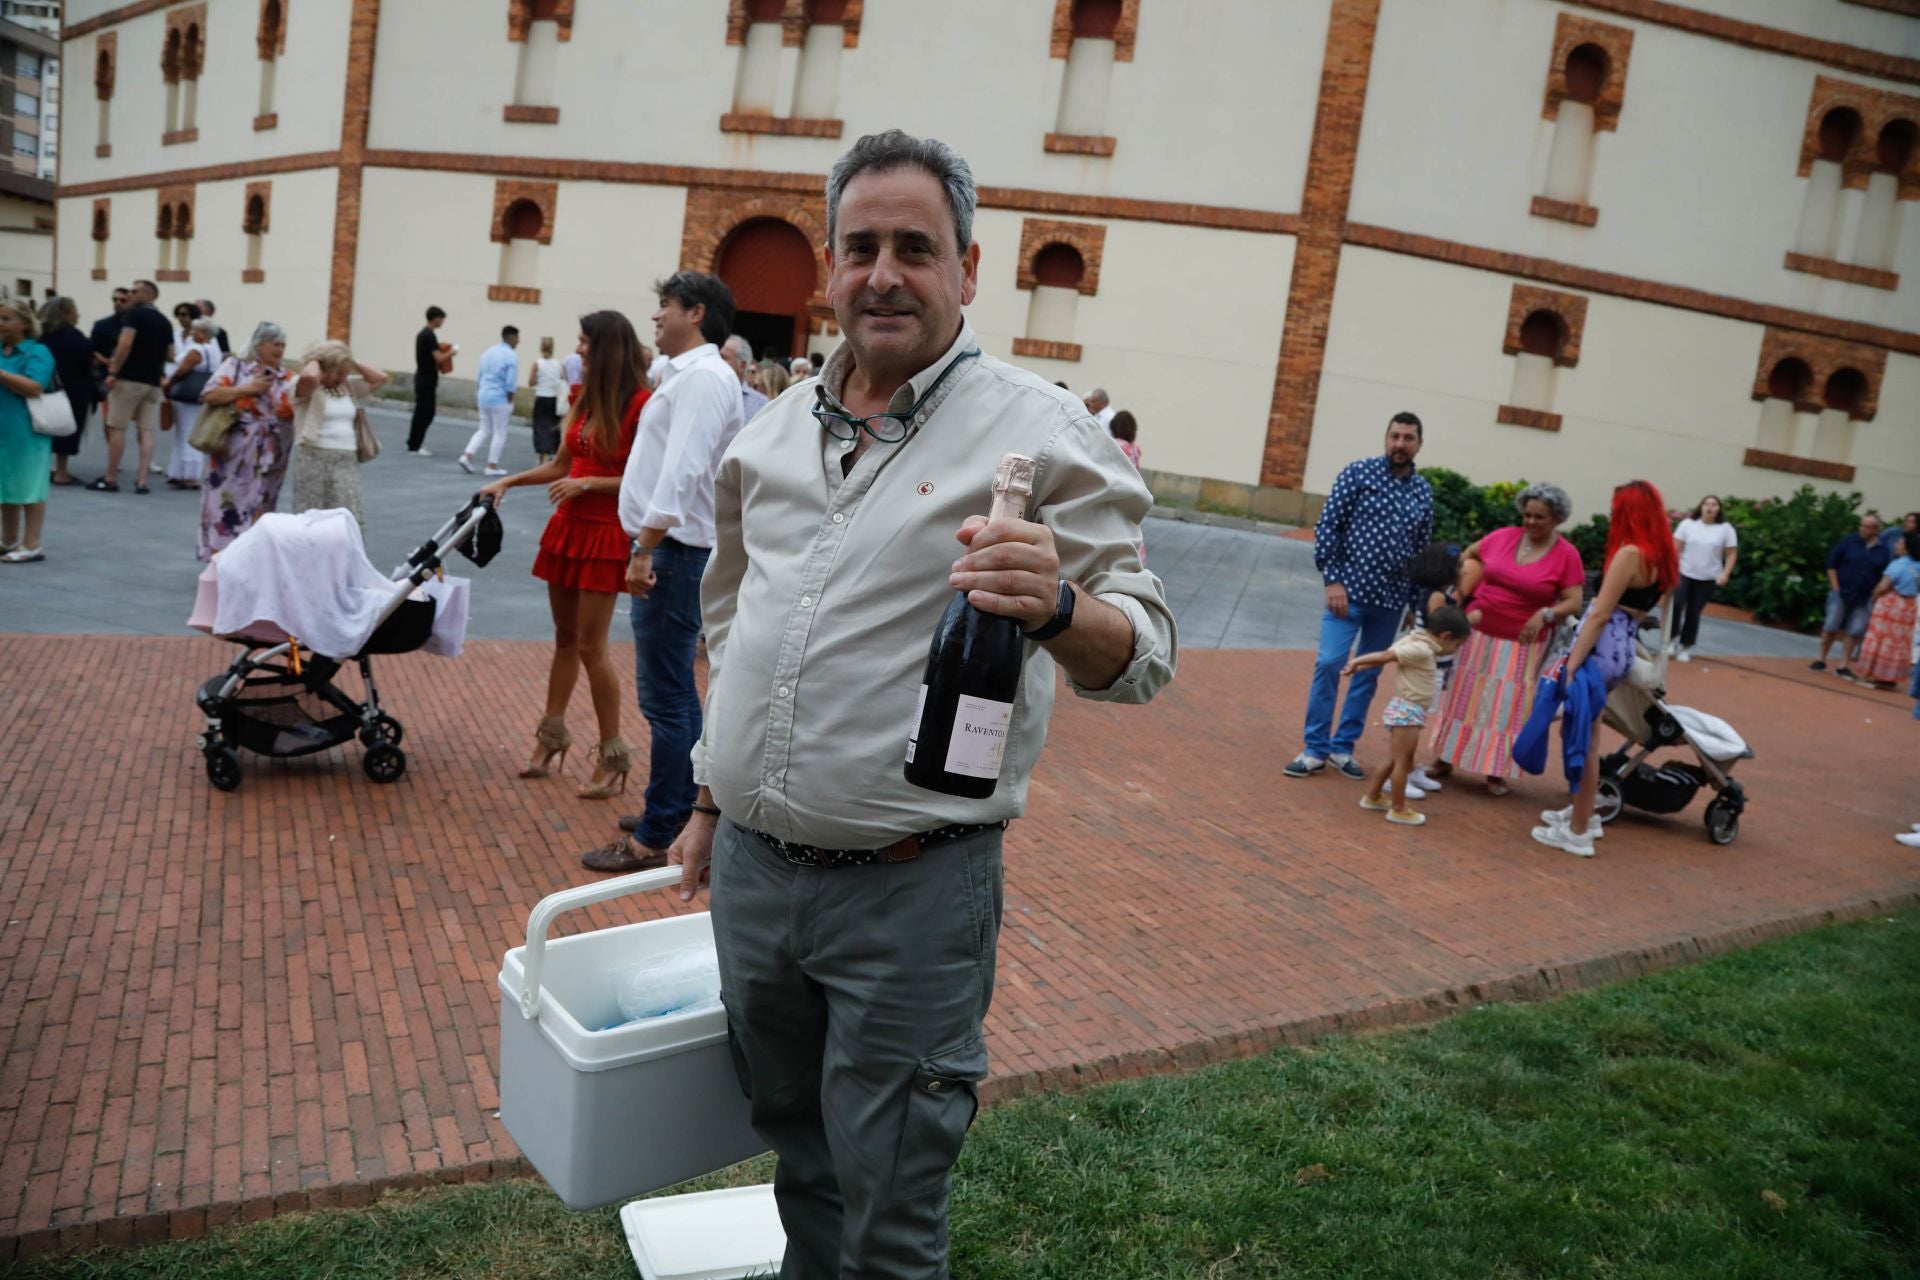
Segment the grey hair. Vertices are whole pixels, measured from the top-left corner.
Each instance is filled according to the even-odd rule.
[[[216,321],[211,316],[203,315],[190,322],[189,333],[196,337],[203,337],[209,341],[213,339],[219,327]]]
[[[729,336],[724,346],[724,350],[730,351],[743,361],[746,365],[751,366],[754,362],[752,347],[749,341],[742,335],[736,333]]]
[[[24,338],[29,339],[37,339],[41,332],[41,323],[39,313],[30,297],[0,299],[0,305],[18,316],[24,327]]]
[[[1552,513],[1556,524],[1565,522],[1572,513],[1571,501],[1565,490],[1558,486],[1548,483],[1534,483],[1528,485],[1515,496],[1515,508],[1523,514],[1528,502],[1539,501],[1546,505]]]
[[[250,359],[256,355],[259,345],[264,342],[279,342],[283,344],[287,343],[287,335],[282,326],[270,321],[263,321],[254,329],[246,354]]]
[[[920,167],[942,184],[952,214],[958,249],[964,253],[973,241],[972,232],[977,200],[977,187],[968,163],[948,145],[935,139],[918,139],[896,128],[862,137],[832,165],[826,188],[828,244],[834,245],[839,204],[846,188],[854,178],[865,172],[883,173],[907,166]]]

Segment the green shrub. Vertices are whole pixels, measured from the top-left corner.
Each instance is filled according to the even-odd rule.
[[[1595,515],[1582,524],[1562,531],[1564,535],[1577,549],[1586,568],[1591,571],[1602,569],[1611,521],[1606,513]]]
[[[1486,486],[1477,485],[1460,473],[1441,467],[1421,468],[1422,473],[1434,490],[1434,538],[1439,541],[1454,542],[1464,547],[1495,530],[1517,523],[1517,513],[1513,505],[1514,497],[1527,485],[1525,480],[1494,483]]]
[[[1739,533],[1739,560],[1735,573],[1719,598],[1725,603],[1752,611],[1759,620],[1785,623],[1803,629],[1819,626],[1828,589],[1824,564],[1834,544],[1856,528],[1861,495],[1818,494],[1809,483],[1787,498],[1745,499],[1731,496],[1723,500],[1725,515]]]

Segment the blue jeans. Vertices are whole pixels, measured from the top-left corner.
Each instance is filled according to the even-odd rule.
[[[633,836],[638,843],[652,849],[667,849],[690,816],[697,790],[692,774],[691,752],[702,731],[702,711],[695,679],[695,650],[701,629],[700,586],[710,550],[687,546],[667,538],[654,550],[652,565],[657,580],[646,598],[634,598],[631,609],[639,706],[649,725],[651,738],[649,770],[644,814]]]
[[[1305,753],[1324,759],[1337,754],[1350,754],[1362,733],[1381,670],[1377,667],[1360,670],[1351,677],[1338,729],[1332,729],[1341,670],[1354,652],[1357,638],[1359,653],[1378,652],[1392,645],[1404,608],[1350,603],[1344,620],[1328,610],[1322,616],[1320,639],[1304,722]]]

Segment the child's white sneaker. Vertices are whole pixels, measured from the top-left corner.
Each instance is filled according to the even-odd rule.
[[[1541,811],[1540,817],[1543,824],[1570,830],[1572,806],[1561,809]],[[1605,836],[1604,825],[1597,815],[1589,820],[1587,835],[1589,839],[1597,839]]]
[[[1549,825],[1532,828],[1531,837],[1540,844],[1581,857],[1591,858],[1595,855],[1594,842],[1590,836],[1576,835],[1563,825]]]

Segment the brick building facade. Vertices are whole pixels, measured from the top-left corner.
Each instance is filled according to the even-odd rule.
[[[1920,506],[1920,228],[1920,19],[1882,7],[1817,0],[1272,0],[982,0],[960,24],[933,0],[689,0],[643,7],[598,0],[67,0],[64,52],[76,76],[60,187],[59,286],[97,313],[112,282],[144,275],[219,301],[232,330],[271,317],[304,342],[331,332],[386,366],[404,369],[422,310],[440,304],[470,351],[506,322],[566,342],[578,313],[608,304],[644,317],[652,280],[682,266],[731,273],[756,347],[778,354],[826,350],[836,340],[820,262],[826,170],[853,137],[892,125],[945,138],[970,158],[981,186],[982,287],[971,314],[985,348],[1081,389],[1099,383],[1139,417],[1147,464],[1169,488],[1211,480],[1272,514],[1306,516],[1341,464],[1374,448],[1391,412],[1411,407],[1429,423],[1425,460],[1491,479],[1556,479],[1592,510],[1631,466],[1675,494],[1857,487],[1885,508]],[[156,232],[163,194],[193,210],[191,260]]]

